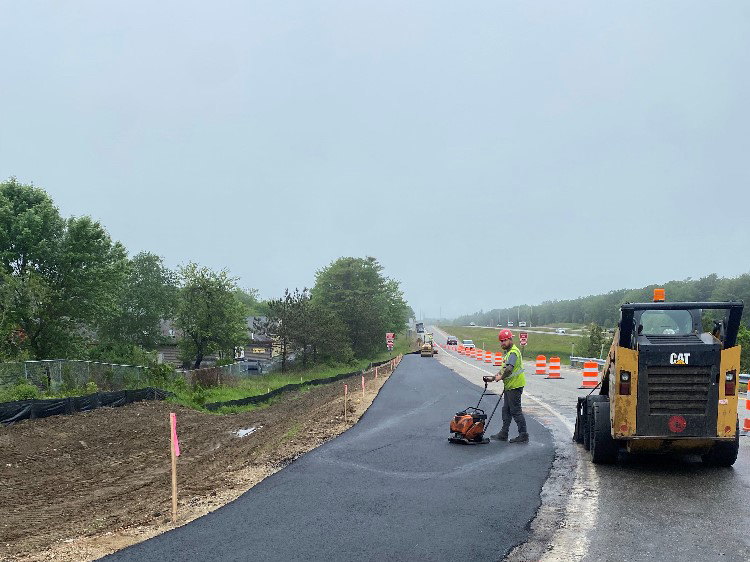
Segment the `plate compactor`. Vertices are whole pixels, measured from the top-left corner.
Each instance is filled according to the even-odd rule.
[[[486,395],[492,395],[497,396],[497,394],[491,392],[487,392],[487,384],[495,380],[494,376],[483,376],[484,386],[484,390],[476,407],[468,407],[463,411],[457,412],[450,422],[450,429],[452,436],[448,439],[451,443],[472,445],[489,443],[489,439],[483,436],[499,404],[502,399],[503,393],[499,394],[499,399],[492,411],[488,419],[485,411],[479,408],[482,398]]]

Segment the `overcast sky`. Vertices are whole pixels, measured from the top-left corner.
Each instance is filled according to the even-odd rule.
[[[341,256],[376,256],[389,276],[398,280],[416,314],[452,316],[483,309],[574,297],[713,273],[730,277],[749,271],[750,210],[750,1],[541,2],[373,1],[61,1],[0,1],[0,181],[12,176],[46,189],[65,216],[92,215],[134,254],[145,249],[163,256],[170,268],[191,261],[231,272],[266,298],[281,296],[285,287],[312,286],[316,271]]]

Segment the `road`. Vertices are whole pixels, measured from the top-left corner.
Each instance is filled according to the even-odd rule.
[[[742,437],[739,459],[732,469],[704,467],[697,456],[638,456],[621,454],[619,464],[612,466],[592,465],[585,450],[571,441],[576,399],[587,391],[577,389],[582,379],[581,370],[562,369],[563,380],[550,380],[533,374],[533,363],[526,362],[527,382],[524,408],[548,425],[555,434],[558,457],[566,459],[563,463],[556,462],[547,485],[552,488],[546,495],[551,504],[562,493],[570,498],[565,505],[552,505],[551,510],[562,517],[559,530],[549,533],[550,522],[539,526],[530,539],[525,552],[515,551],[509,559],[516,560],[648,561],[681,562],[690,560],[747,562],[750,558],[750,461],[750,437]],[[469,380],[477,382],[484,373],[497,373],[497,368],[441,349],[439,360]],[[432,327],[437,342],[445,344],[445,333]],[[543,543],[552,544],[551,550],[543,551]],[[535,552],[539,554],[538,558],[524,557]]]
[[[209,560],[352,561],[363,560],[414,561],[497,560],[530,536],[529,524],[540,506],[542,490],[555,456],[552,434],[540,422],[529,419],[530,444],[492,443],[475,447],[448,444],[448,423],[457,410],[476,403],[482,390],[433,359],[408,354],[384,386],[374,403],[354,427],[274,474],[229,505],[184,526],[104,558],[111,561],[159,561]],[[492,424],[497,431],[499,417]]]
[[[516,330],[525,332],[534,333],[557,335],[567,336],[572,337],[582,337],[584,334],[576,333],[570,333],[570,331],[560,334],[556,333],[553,329],[543,330],[536,330],[532,328],[511,328],[512,330]],[[505,327],[478,326],[462,326],[462,328],[472,328],[491,329],[495,329],[499,331]],[[430,330],[435,330],[435,327],[431,327]]]

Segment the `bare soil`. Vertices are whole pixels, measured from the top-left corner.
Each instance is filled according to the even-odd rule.
[[[91,412],[26,421],[0,429],[0,504],[3,512],[0,521],[0,562],[63,561],[90,561],[173,528],[171,517],[171,472],[169,412],[176,412],[181,455],[178,459],[178,525],[182,525],[233,500],[266,477],[352,426],[370,405],[388,376],[382,366],[376,379],[368,372],[363,398],[359,375],[346,380],[283,395],[278,402],[262,409],[225,416],[208,414],[162,402],[142,402],[119,408],[101,408]],[[349,383],[348,414],[344,421],[343,382]],[[237,430],[256,428],[253,433],[239,438]]]

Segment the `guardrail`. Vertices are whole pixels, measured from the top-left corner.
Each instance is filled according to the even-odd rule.
[[[571,366],[575,368],[583,368],[585,362],[594,362],[598,364],[596,365],[603,366],[606,362],[606,360],[594,358],[590,358],[571,356],[570,358]]]

